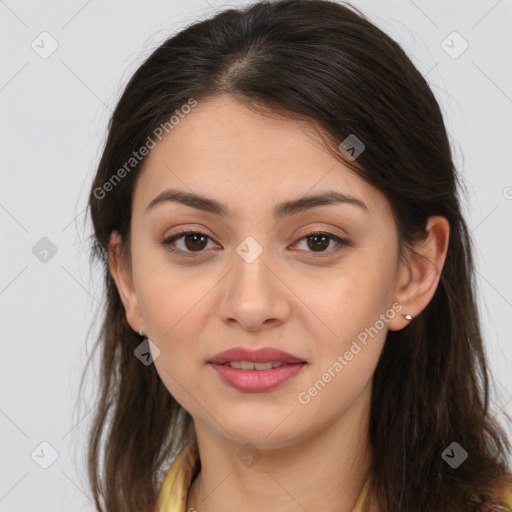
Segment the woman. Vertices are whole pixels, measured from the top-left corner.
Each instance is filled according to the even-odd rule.
[[[250,503],[250,510],[423,511],[512,510],[510,442],[488,409],[489,380],[473,289],[474,270],[469,234],[459,206],[458,184],[442,115],[430,88],[400,47],[353,8],[323,0],[286,0],[227,10],[187,28],[163,43],[132,76],[113,114],[104,151],[91,190],[89,203],[94,229],[94,254],[104,263],[107,300],[100,345],[102,349],[101,394],[90,439],[89,472],[98,511],[230,511]]]

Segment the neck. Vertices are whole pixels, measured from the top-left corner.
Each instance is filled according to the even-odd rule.
[[[282,512],[295,512],[301,508],[305,510],[323,510],[327,512],[351,512],[369,475],[371,460],[368,431],[370,388],[341,418],[333,418],[331,423],[322,431],[294,441],[282,441],[275,447],[262,447],[265,442],[255,442],[258,448],[246,447],[244,442],[234,443],[198,420],[194,420],[201,463],[201,470],[189,489],[186,510],[194,509],[200,512],[212,512],[220,510],[227,512],[239,511],[241,506],[249,504],[252,512],[266,512],[273,509]]]

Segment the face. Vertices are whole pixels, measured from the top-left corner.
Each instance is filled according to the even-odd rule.
[[[140,326],[160,351],[154,362],[161,379],[175,399],[199,422],[226,438],[239,443],[252,442],[262,447],[285,446],[326,428],[344,416],[361,399],[369,400],[372,378],[388,329],[396,328],[401,307],[396,301],[399,266],[397,231],[386,197],[326,151],[311,123],[258,114],[226,96],[202,101],[150,151],[136,184],[132,207],[131,244],[132,284],[125,305],[130,324],[137,332]],[[271,390],[256,392],[241,391],[226,384],[207,361],[217,354],[235,347],[254,349],[273,346],[306,362],[294,377]],[[172,200],[162,200],[147,209],[151,202],[168,189],[206,197],[224,206],[226,216]],[[275,216],[277,205],[330,191],[352,200],[284,210],[283,216]],[[193,234],[181,235],[189,229]]]

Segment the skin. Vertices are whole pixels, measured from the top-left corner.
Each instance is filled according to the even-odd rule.
[[[150,152],[137,181],[132,204],[131,262],[121,258],[119,234],[112,234],[108,263],[125,308],[127,320],[134,330],[141,330],[161,351],[154,364],[168,391],[194,418],[202,467],[189,492],[186,510],[233,512],[249,502],[251,512],[320,510],[342,512],[352,511],[368,473],[372,457],[368,434],[372,379],[388,330],[400,330],[409,323],[402,314],[419,315],[434,295],[446,255],[450,225],[444,217],[430,217],[426,239],[414,248],[423,257],[408,251],[406,259],[399,259],[396,228],[386,196],[324,150],[313,123],[257,113],[226,95],[202,101]],[[258,393],[243,393],[225,385],[207,363],[209,357],[231,347],[276,347],[308,361],[300,374],[274,391]],[[380,315],[393,309],[394,302],[402,307],[350,362],[307,404],[299,403],[298,394],[308,390],[367,327],[374,326]],[[369,212],[350,204],[319,206],[277,221],[271,215],[276,203],[332,189],[358,198],[366,204]],[[147,205],[167,187],[211,197],[232,209],[232,216],[224,218],[174,202],[161,203],[146,213]],[[192,254],[192,258],[171,254],[162,241],[184,228],[195,229],[209,236],[206,240],[181,238],[172,245]],[[315,231],[326,231],[351,242],[341,247],[333,240],[318,249],[303,236]],[[263,252],[250,264],[235,251],[247,236],[255,238]],[[252,443],[260,459],[250,468],[236,455],[245,443]]]

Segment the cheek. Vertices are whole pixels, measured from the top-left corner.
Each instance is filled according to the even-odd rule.
[[[186,337],[190,340],[193,333],[189,329],[199,331],[201,324],[198,317],[205,316],[203,310],[208,291],[212,289],[218,280],[215,275],[204,271],[204,275],[198,278],[198,269],[193,266],[177,265],[170,257],[163,248],[153,247],[149,250],[141,251],[133,255],[134,269],[134,277],[141,313],[153,338],[166,346],[171,339],[176,339],[176,334],[186,328],[191,333]]]
[[[316,312],[323,325],[322,329],[325,335],[321,337],[325,340],[332,340],[326,346],[320,347],[323,351],[328,352],[334,347],[342,349],[360,334],[372,327],[391,306],[393,289],[393,266],[391,262],[383,259],[371,258],[365,258],[361,256],[354,264],[349,266],[341,272],[333,273],[332,278],[325,281],[323,289],[320,285],[310,296],[312,305],[311,309]],[[381,321],[377,327],[382,330]]]
[[[310,418],[330,416],[334,419],[340,411],[347,410],[368,386],[378,363],[387,332],[387,322],[381,318],[390,310],[391,288],[391,279],[389,273],[376,271],[375,262],[366,267],[361,260],[358,266],[361,272],[342,275],[330,282],[327,293],[322,298],[316,297],[314,310],[320,312],[323,336],[318,336],[319,329],[313,326],[311,331],[314,341],[314,356],[315,362],[310,369],[307,381],[296,398],[303,415],[307,414]]]
[[[168,268],[165,277],[154,272],[148,274],[139,291],[141,311],[147,325],[150,339],[160,350],[159,356],[153,362],[162,381],[174,399],[188,410],[194,410],[194,400],[191,401],[191,396],[198,397],[202,396],[200,381],[197,377],[205,356],[198,345],[212,312],[208,299],[208,292],[217,281],[208,278],[202,279],[187,279],[177,272],[171,274]]]

